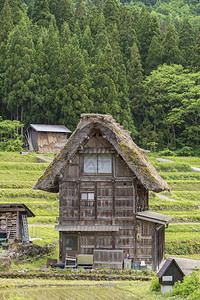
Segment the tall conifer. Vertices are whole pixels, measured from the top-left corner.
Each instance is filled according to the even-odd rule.
[[[193,50],[192,65],[193,70],[196,72],[200,71],[200,27],[199,25],[197,36],[195,45]]]
[[[22,122],[26,120],[27,114],[26,108],[28,102],[35,96],[31,89],[32,85],[32,75],[34,72],[34,59],[35,51],[28,24],[26,19],[24,17],[11,33],[9,36],[7,47],[7,52],[5,66],[4,94],[4,100],[7,105],[9,111],[11,111],[16,120],[20,120]]]
[[[172,64],[172,63],[179,64],[181,59],[180,55],[180,51],[178,45],[179,44],[178,40],[178,36],[175,28],[173,24],[171,23],[170,23],[167,28],[167,31],[164,38],[163,43],[163,63]]]
[[[179,46],[181,57],[181,64],[185,67],[191,65],[193,48],[194,46],[194,38],[192,26],[188,18],[185,18],[183,21],[181,29],[179,35]]]

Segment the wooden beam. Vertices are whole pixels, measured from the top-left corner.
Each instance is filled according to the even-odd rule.
[[[95,207],[95,220],[97,220],[97,213],[98,215],[97,206],[97,182],[95,182],[95,191],[94,195]]]
[[[133,180],[133,178],[131,177],[115,177],[108,175],[104,174],[106,175],[103,177],[99,177],[98,173],[97,175],[96,173],[97,177],[93,176],[83,175],[85,177],[77,178],[64,178],[63,177],[62,182],[77,182],[75,181],[80,180],[82,182],[100,182],[110,182],[114,179],[117,182],[132,182]]]
[[[16,238],[19,238],[19,212],[17,212],[16,226]]]
[[[27,211],[23,208],[16,208],[18,207],[12,208],[1,208],[0,206],[0,212],[20,212],[18,211],[23,212]]]

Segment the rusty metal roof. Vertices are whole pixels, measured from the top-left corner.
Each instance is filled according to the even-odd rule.
[[[90,226],[82,225],[56,225],[54,229],[56,231],[68,231],[66,232],[72,231],[76,232],[78,231],[83,232],[81,231],[88,232],[108,232],[119,231],[119,226],[115,226],[111,225],[109,226],[93,225],[95,226],[88,225]]]
[[[145,220],[147,221],[156,223],[165,225],[166,224],[167,224],[172,221],[173,217],[166,215],[160,214],[153,212],[146,210],[148,211],[144,211],[137,213],[136,218],[138,219]]]
[[[30,124],[30,127],[34,129],[35,131],[40,132],[50,132],[67,133],[71,133],[71,132],[68,128],[63,125],[53,125],[37,124]]]

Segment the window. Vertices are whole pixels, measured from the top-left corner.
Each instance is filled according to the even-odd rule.
[[[81,200],[94,200],[94,193],[92,192],[85,192],[81,193]]]
[[[78,236],[65,236],[65,242],[64,246],[66,251],[77,250],[78,250]]]
[[[112,155],[110,154],[85,154],[84,157],[84,173],[112,173]]]

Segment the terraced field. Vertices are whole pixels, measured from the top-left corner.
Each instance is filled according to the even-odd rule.
[[[153,163],[161,175],[168,183],[170,187],[170,192],[165,192],[158,194],[150,193],[150,209],[156,212],[173,216],[174,220],[166,231],[166,251],[171,255],[182,254],[189,257],[200,258],[200,172],[196,172],[191,169],[191,166],[200,167],[200,158],[194,157],[169,157],[168,159],[175,162],[161,163],[157,162],[155,157],[150,157],[151,162]],[[58,205],[57,194],[49,193],[41,191],[32,190],[32,187],[44,170],[48,164],[46,163],[37,163],[35,154],[22,155],[18,153],[0,153],[0,203],[24,203],[31,209],[36,216],[35,218],[29,218],[30,230],[30,236],[33,238],[42,238],[42,240],[37,240],[37,243],[42,244],[58,240],[58,233],[53,230],[58,214]],[[177,251],[173,244],[182,244],[182,250]]]
[[[150,157],[150,159],[160,174],[170,186],[170,192],[165,192],[158,194],[150,193],[150,209],[156,212],[173,216],[174,218],[173,223],[171,223],[166,231],[166,254],[184,255],[186,257],[200,258],[200,172],[196,172],[192,170],[191,166],[200,168],[200,158],[194,157],[167,157],[165,158],[174,162],[161,163],[157,162],[155,157]]]

